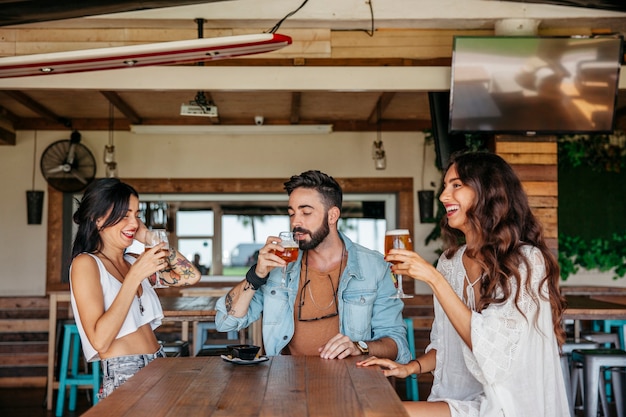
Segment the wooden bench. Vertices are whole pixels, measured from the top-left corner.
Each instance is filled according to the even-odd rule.
[[[48,319],[49,305],[47,297],[1,297],[0,302],[0,387],[44,387],[46,382],[48,342]],[[61,312],[60,317],[64,316]]]

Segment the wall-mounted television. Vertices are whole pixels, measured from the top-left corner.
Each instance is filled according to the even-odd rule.
[[[623,40],[621,36],[573,37],[490,37],[458,36],[454,38],[452,69],[449,132],[483,132],[533,135],[540,134],[609,133],[613,130],[620,68],[623,60]]]

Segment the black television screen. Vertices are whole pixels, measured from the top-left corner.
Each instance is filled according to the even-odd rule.
[[[449,132],[480,132],[526,134],[608,133],[613,130],[614,112],[617,99],[619,75],[622,58],[622,38],[618,36],[586,37],[485,37],[459,36],[454,38],[451,87],[450,119]]]

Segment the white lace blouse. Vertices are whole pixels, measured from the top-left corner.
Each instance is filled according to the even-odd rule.
[[[522,286],[519,305],[526,318],[518,310],[512,297],[502,304],[492,305],[480,312],[472,312],[471,325],[472,351],[464,344],[452,326],[438,301],[434,299],[435,319],[431,335],[431,343],[427,349],[437,349],[437,364],[434,373],[434,382],[429,401],[444,400],[450,405],[452,416],[559,417],[569,416],[569,412],[557,342],[553,330],[550,303],[546,300],[537,296],[540,282],[545,275],[544,261],[539,249],[526,245],[522,250],[531,265],[531,289],[535,298]],[[458,296],[462,299],[463,281],[466,273],[461,259],[466,247],[462,247],[451,260],[441,256],[437,268],[447,279]],[[520,265],[520,271],[523,281],[529,277],[524,265]],[[513,294],[518,291],[517,287],[512,287]]]

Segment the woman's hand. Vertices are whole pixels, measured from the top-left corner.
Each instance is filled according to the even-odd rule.
[[[166,243],[163,242],[152,248],[147,249],[140,255],[135,263],[131,267],[127,276],[131,274],[137,278],[139,284],[142,280],[151,276],[157,272],[162,270],[168,267],[167,257],[169,253]]]
[[[372,356],[364,360],[357,362],[357,366],[361,366],[365,367],[375,365],[377,365],[383,368],[383,372],[386,377],[390,376],[394,376],[402,378],[405,378],[412,374],[412,373],[408,366],[400,364],[389,359],[383,359]]]
[[[442,278],[442,276],[433,265],[425,260],[419,255],[412,251],[401,249],[393,249],[385,256],[385,260],[392,263],[392,272],[398,275],[409,276],[415,279],[431,284],[435,282],[438,278]]]

